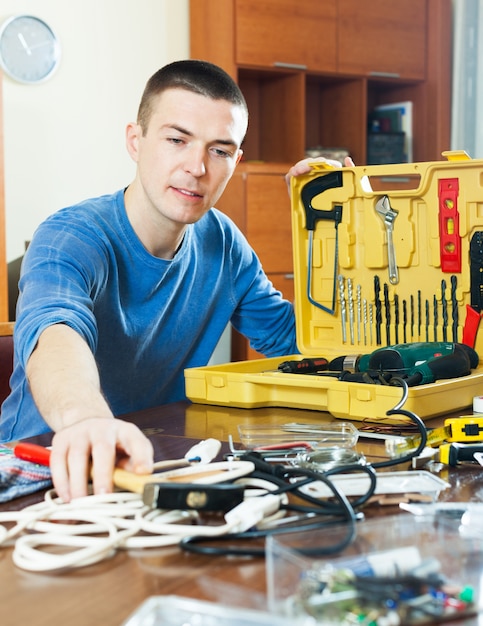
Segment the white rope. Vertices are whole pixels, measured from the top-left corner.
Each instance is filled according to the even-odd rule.
[[[193,536],[214,537],[246,529],[247,519],[271,519],[279,515],[279,504],[285,498],[269,494],[277,487],[267,481],[252,481],[244,477],[242,484],[253,489],[246,489],[243,509],[238,513],[236,507],[226,514],[225,523],[217,525],[199,525],[199,514],[193,510],[158,510],[144,505],[140,494],[128,492],[118,492],[102,495],[91,495],[65,503],[51,490],[46,493],[43,501],[19,511],[0,512],[0,547],[15,543],[12,557],[14,564],[23,569],[34,572],[51,572],[87,566],[111,557],[120,549],[137,549],[161,547],[176,544],[184,537]],[[208,468],[218,469],[223,481],[237,477],[251,469],[248,465],[234,464],[230,462],[205,465],[200,474]],[[182,476],[189,475],[193,483],[198,482],[191,467],[176,471]],[[209,480],[212,484],[215,480],[210,474]]]

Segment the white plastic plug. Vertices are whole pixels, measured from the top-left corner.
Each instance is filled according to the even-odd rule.
[[[232,526],[230,532],[243,532],[251,528],[263,519],[279,510],[281,501],[280,496],[272,494],[268,494],[263,496],[248,498],[231,510],[225,514],[225,519],[228,525]]]
[[[201,464],[206,464],[211,462],[218,454],[221,448],[221,442],[213,438],[209,438],[200,442],[192,447],[188,451],[184,456],[185,459],[190,462],[197,462]]]

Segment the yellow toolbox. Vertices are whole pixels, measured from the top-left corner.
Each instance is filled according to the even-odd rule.
[[[483,305],[483,160],[469,159],[465,153],[447,152],[445,161],[335,169],[320,163],[308,174],[292,179],[292,225],[297,343],[302,356],[262,359],[189,369],[185,371],[186,392],[189,399],[197,403],[246,408],[269,406],[294,407],[327,411],[337,418],[380,421],[400,401],[401,387],[339,380],[323,372],[319,375],[284,373],[277,366],[288,358],[323,357],[329,360],[348,355],[368,355],[388,346],[439,342],[464,344],[473,347],[479,357],[470,374],[455,378],[449,377],[410,387],[404,408],[426,418],[457,411],[471,405],[473,397],[483,392],[483,328],[478,332]]]

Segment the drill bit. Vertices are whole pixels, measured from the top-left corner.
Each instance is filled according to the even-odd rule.
[[[407,341],[407,300],[403,298],[403,342],[406,343]]]
[[[372,346],[373,342],[373,331],[374,311],[374,306],[371,302],[369,305],[369,331],[370,343]]]
[[[421,297],[421,292],[422,291],[418,290],[418,298],[417,305],[418,309],[417,313],[418,317],[418,339],[421,335],[422,316]]]
[[[386,343],[388,346],[391,345],[390,336],[390,324],[391,320],[390,305],[388,288],[388,284],[386,282],[383,289],[384,293],[385,314],[386,318]]]
[[[379,276],[375,275],[374,278],[374,287],[375,295],[374,299],[375,305],[376,334],[376,342],[378,346],[382,343],[381,338],[382,311],[380,295],[380,281]]]
[[[357,299],[357,335],[358,343],[360,343],[361,339],[361,327],[362,309],[361,290],[361,286],[362,285],[358,284],[356,289]]]
[[[414,296],[412,293],[410,296],[410,324],[411,328],[410,329],[411,339],[415,338],[414,337],[414,331],[415,317]]]
[[[446,295],[446,281],[443,279],[441,282],[441,288],[442,294],[441,298],[442,304],[442,322],[443,338],[443,342],[447,342],[447,338],[448,316],[448,311]]]
[[[454,343],[458,342],[458,327],[459,323],[458,314],[457,288],[457,278],[454,274],[451,277],[451,291],[452,313],[452,338]]]
[[[339,275],[338,278],[339,294],[339,298],[341,310],[342,339],[343,343],[346,343],[347,339],[346,332],[346,307],[344,285],[344,279],[342,275]]]
[[[394,297],[395,320],[395,343],[398,344],[399,342],[399,318],[400,314],[399,309],[399,298],[398,294],[395,294]]]
[[[433,298],[433,304],[434,312],[433,310],[434,327],[433,329],[434,341],[437,342],[437,328],[439,320],[438,317],[438,304],[436,295],[434,295]]]
[[[349,312],[349,320],[350,342],[353,346],[354,343],[354,307],[353,290],[353,286],[352,279],[348,277],[347,282],[347,297]]]
[[[429,342],[429,329],[430,315],[430,311],[429,300],[425,299],[425,330],[426,342]]]
[[[364,341],[364,345],[367,345],[367,329],[368,313],[367,300],[363,298],[363,329]]]

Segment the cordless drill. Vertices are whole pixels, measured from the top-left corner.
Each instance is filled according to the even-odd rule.
[[[464,344],[449,342],[417,342],[398,344],[378,349],[368,354],[348,355],[335,358],[329,364],[329,371],[346,371],[350,373],[365,372],[381,373],[404,377],[407,381],[409,386],[430,383],[440,379],[455,378],[468,375],[472,369],[478,366],[479,360],[478,354],[470,347]]]

